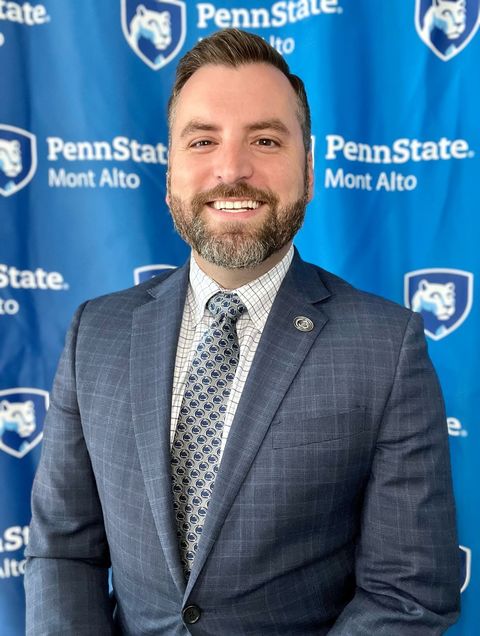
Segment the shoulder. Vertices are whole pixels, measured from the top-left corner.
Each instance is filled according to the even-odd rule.
[[[156,297],[164,284],[172,278],[182,280],[184,272],[184,267],[177,269],[170,269],[162,272],[153,278],[135,286],[122,290],[97,297],[83,303],[77,311],[76,317],[83,328],[89,325],[96,325],[99,329],[118,328],[123,324],[131,325],[132,316],[136,309],[150,302],[154,302]]]
[[[322,310],[332,319],[343,324],[348,324],[361,330],[365,333],[377,332],[381,330],[385,332],[399,331],[403,333],[409,323],[421,326],[421,317],[404,306],[385,298],[357,288],[342,278],[322,268],[310,263],[303,262],[304,266],[314,272],[318,279],[328,292],[328,295],[321,304]]]

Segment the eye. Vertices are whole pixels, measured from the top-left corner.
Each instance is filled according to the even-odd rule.
[[[206,139],[202,139],[202,140],[195,141],[190,143],[188,147],[194,148],[198,148],[207,147],[212,144],[212,141]]]
[[[260,138],[255,141],[255,144],[259,146],[270,148],[271,147],[277,147],[280,145],[275,140],[268,138]]]

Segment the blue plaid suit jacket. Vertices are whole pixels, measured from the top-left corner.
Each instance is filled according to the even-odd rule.
[[[188,282],[188,266],[165,274],[135,288],[87,302],[76,313],[57,374],[46,424],[42,455],[33,490],[33,512],[26,577],[28,635],[164,635],[233,636],[241,635],[420,636],[441,634],[457,618],[460,575],[444,410],[438,383],[427,354],[420,317],[392,303],[358,291],[340,279],[300,259],[297,253],[273,306],[235,416],[219,472],[199,548],[188,583],[184,582],[178,552],[171,496],[169,441],[172,380],[178,335]],[[185,625],[181,610],[193,603],[202,610],[198,623]],[[309,333],[295,329],[296,316],[310,317],[315,326]],[[115,608],[108,592],[108,566],[112,566]]]

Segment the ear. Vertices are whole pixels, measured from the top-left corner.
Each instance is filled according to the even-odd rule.
[[[428,281],[426,279],[422,279],[419,283],[418,289],[424,291],[428,289],[429,285]]]
[[[307,158],[307,202],[309,202],[313,199],[314,191],[314,180],[313,159],[313,155],[311,149],[308,153]]]
[[[170,194],[169,181],[170,183],[169,174],[169,170],[167,170],[166,173],[166,192],[165,201],[168,207],[170,207]]]

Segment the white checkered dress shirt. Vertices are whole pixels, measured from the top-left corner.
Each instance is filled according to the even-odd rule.
[[[282,260],[274,267],[261,277],[235,290],[248,310],[237,320],[237,330],[240,348],[240,358],[227,406],[222,437],[221,458],[231,426],[259,341],[275,298],[293,257],[293,248],[292,246]],[[177,348],[172,397],[172,410],[170,442],[173,443],[179,413],[182,402],[187,375],[197,346],[204,332],[208,329],[213,317],[206,309],[207,300],[222,288],[199,268],[192,254],[190,261],[189,284]]]

